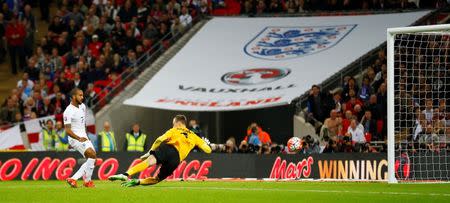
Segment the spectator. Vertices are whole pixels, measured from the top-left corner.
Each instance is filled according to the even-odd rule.
[[[83,80],[82,82],[80,74],[81,73],[77,72],[74,74],[73,83],[74,83],[74,87],[81,89],[83,91],[85,91],[87,87],[87,85]]]
[[[0,120],[4,121],[2,122],[12,123],[15,121],[16,113],[18,113],[20,112],[18,107],[17,105],[12,98],[8,98],[10,99],[7,99],[7,105],[1,108],[0,115]]]
[[[366,110],[364,115],[361,120],[361,124],[364,128],[364,134],[371,138],[371,140],[369,140],[366,141],[370,141],[372,140],[375,141],[382,141],[382,137],[377,133],[377,122],[372,117],[372,113],[370,110]]]
[[[360,104],[356,104],[355,106],[354,104],[353,111],[355,113],[353,113],[355,117],[359,120],[362,120],[360,119],[364,116],[364,112],[361,105]]]
[[[71,12],[67,15],[67,19],[69,22],[69,24],[71,24],[70,21],[73,21],[75,26],[78,27],[82,26],[82,25],[84,21],[84,17],[82,13],[81,14],[79,5],[74,5],[72,12]]]
[[[36,31],[36,24],[34,16],[31,12],[31,6],[27,4],[28,5],[25,5],[23,13],[19,16],[19,20],[24,24],[26,29],[26,33],[27,33],[24,41],[24,45],[26,57],[27,58],[31,57],[33,48],[34,41],[34,34]]]
[[[94,8],[90,8],[88,13],[85,19],[85,24],[89,26],[90,24],[94,30],[97,29],[99,24],[100,20],[98,16],[96,16],[95,12],[96,12]]]
[[[354,115],[356,115],[355,112],[355,106],[358,105],[361,107],[363,106],[363,102],[358,98],[356,97],[356,93],[353,89],[349,91],[349,100],[345,103],[344,110],[351,110]]]
[[[93,105],[97,103],[98,99],[98,98],[95,91],[94,90],[94,85],[91,83],[90,82],[87,86],[87,90],[86,90],[84,95],[85,97],[85,103],[88,107],[92,107]]]
[[[449,113],[447,107],[446,103],[446,99],[440,99],[439,101],[439,105],[437,111],[437,115],[435,115],[436,119],[445,123],[449,116],[450,116],[450,111]]]
[[[363,79],[363,83],[360,90],[359,90],[358,94],[359,100],[360,98],[363,102],[367,102],[365,101],[369,100],[369,97],[372,93],[372,89],[370,85],[370,81],[368,77],[364,77]]]
[[[88,48],[91,53],[93,57],[97,59],[99,57],[101,49],[102,49],[103,43],[98,40],[98,35],[94,34],[92,37],[92,41],[93,42],[89,43]]]
[[[69,149],[68,139],[68,135],[67,135],[62,122],[61,121],[57,121],[56,123],[55,140],[55,150],[58,151],[68,151]]]
[[[35,150],[42,151],[54,151],[55,149],[56,132],[54,128],[54,125],[53,120],[50,119],[46,121],[46,127],[41,129],[43,130],[41,132],[39,135],[39,139],[40,147]]]
[[[271,154],[272,153],[271,150],[271,146],[267,144],[263,144],[265,145],[262,145],[261,150],[261,154]]]
[[[198,120],[193,119],[189,121],[189,129],[192,131],[197,135],[201,137],[204,137],[202,130],[199,125],[197,121]]]
[[[36,113],[40,111],[43,107],[44,106],[43,101],[41,94],[42,93],[38,90],[35,90],[32,95],[32,100],[33,98],[34,104],[33,109],[35,109],[34,112],[36,112]],[[36,87],[39,85],[34,86]]]
[[[270,136],[267,132],[263,131],[262,128],[256,123],[254,122],[250,124],[250,125],[247,129],[247,136],[243,139],[246,141],[248,141],[248,135],[249,137],[252,133],[254,127],[255,128],[256,126],[257,132],[258,137],[262,144],[266,144],[270,145],[272,142]]]
[[[323,93],[320,91],[320,87],[316,85],[313,85],[310,91],[309,96],[307,101],[308,109],[309,114],[319,121],[322,122],[324,121],[326,113],[324,112],[328,112],[326,105],[327,99],[327,95]]]
[[[55,113],[58,114],[63,113],[68,104],[63,96],[64,95],[60,92],[59,91],[53,99],[52,99],[51,103],[55,108]]]
[[[57,47],[51,49],[51,54],[49,62],[49,66],[50,66],[52,72],[58,71],[58,72],[62,70],[63,68],[63,63],[62,58],[59,54],[59,51]]]
[[[184,27],[181,23],[179,18],[175,18],[173,19],[174,23],[172,25],[170,31],[171,29],[172,36],[176,36],[177,34],[185,32],[184,31]]]
[[[425,109],[421,112],[424,114],[427,121],[427,123],[431,123],[433,119],[434,113],[433,104],[433,100],[428,98],[428,99],[425,100]]]
[[[330,106],[335,108],[332,108],[335,110],[337,114],[341,114],[342,110],[342,106],[341,93],[340,91],[335,91],[333,94],[333,98],[332,102]]]
[[[342,128],[342,119],[337,117],[337,113],[336,110],[332,109],[330,113],[330,117],[328,118],[324,121],[324,125],[322,127],[322,133],[321,135],[322,139],[325,139],[325,137],[329,137],[328,138],[333,140],[337,140],[337,136],[339,132],[340,128]]]
[[[26,36],[27,35],[25,26],[20,22],[18,21],[16,16],[11,17],[11,22],[7,25],[5,33],[6,39],[7,39],[8,51],[10,55],[11,69],[13,74],[17,75],[17,58],[19,62],[19,68],[22,69],[25,67],[24,41]]]
[[[359,125],[356,119],[352,119],[350,125],[346,134],[347,137],[351,137],[353,148],[354,146],[354,151],[358,152],[362,152],[364,149],[365,144],[366,142],[364,134],[364,128],[360,123]]]
[[[22,79],[18,81],[17,86],[18,89],[21,94],[21,98],[22,100],[26,100],[26,98],[30,97],[32,93],[32,90],[34,86],[34,84],[30,79],[29,81],[29,76],[27,72],[23,73]]]
[[[348,129],[350,125],[352,118],[354,117],[351,111],[349,110],[345,112],[345,116],[342,120],[342,128],[340,134],[341,135],[345,135],[348,131]]]
[[[259,0],[256,6],[256,14],[263,14],[266,10],[266,5],[264,1],[263,0]]]
[[[29,59],[28,60],[28,64],[25,68],[24,72],[27,73],[28,73],[29,79],[33,81],[37,81],[39,79],[40,71],[37,67],[36,60],[35,58],[31,58]]]
[[[200,9],[200,15],[205,16],[209,14],[210,14],[212,9],[210,5],[208,5],[208,0],[201,0]]]
[[[274,13],[278,13],[282,11],[283,9],[281,3],[277,0],[271,0],[270,3],[268,10],[269,12]]]
[[[60,37],[60,36],[66,29],[64,25],[64,24],[61,23],[61,20],[59,16],[54,16],[52,21],[48,28],[48,32],[47,35],[51,40]]]
[[[234,153],[238,151],[238,149],[236,145],[236,141],[234,137],[230,137],[225,143],[225,153]]]
[[[120,18],[121,22],[128,23],[126,22],[130,22],[133,18],[137,16],[137,8],[133,5],[132,4],[130,0],[127,0],[124,5],[125,6],[121,7],[117,15]]]
[[[141,132],[140,127],[137,123],[132,126],[132,130],[128,133],[125,134],[126,138],[124,146],[124,151],[132,152],[134,151],[138,152],[142,152],[149,147],[146,141],[147,135]]]
[[[21,113],[20,112],[16,112],[15,117],[14,123],[16,123],[23,122],[23,118]],[[1,120],[0,118],[0,123],[2,123]]]
[[[39,117],[43,117],[56,114],[55,113],[55,108],[51,101],[50,96],[49,98],[48,96],[43,99],[43,104],[42,108],[39,109],[38,112],[37,111]]]
[[[439,145],[434,144],[439,142],[439,138],[435,132],[433,132],[433,126],[430,124],[426,124],[424,128],[420,133],[418,136],[418,143],[415,143],[419,145],[414,148],[419,149],[424,149],[435,150],[433,149]]]
[[[297,0],[288,0],[286,4],[287,12],[288,13],[295,13],[297,12],[299,7],[298,2]]]
[[[353,96],[356,96],[356,92],[357,93],[359,92],[359,88],[356,83],[356,80],[352,77],[351,76],[348,80],[347,84],[344,86],[343,91],[344,101],[348,101],[352,97],[351,92],[352,90],[353,92]]]
[[[372,94],[367,104],[365,105],[367,110],[369,110],[371,112],[373,119],[377,120],[380,119],[380,113],[382,110],[381,106],[377,101],[377,96],[376,94]]]
[[[186,7],[182,7],[181,12],[181,16],[180,14],[179,20],[181,24],[182,25],[184,26],[182,27],[186,27],[191,26],[192,22],[192,16],[188,13],[188,9]]]
[[[68,77],[64,74],[60,74],[58,78],[55,82],[55,83],[60,89],[62,93],[67,94],[73,89],[74,85],[72,81],[68,80]]]
[[[247,139],[246,139],[249,145],[260,146],[262,145],[262,143],[259,138],[258,135],[258,129],[257,127],[253,127],[251,130],[251,132],[250,137],[249,135]]]
[[[115,138],[114,133],[115,132],[111,131],[110,123],[106,121],[105,121],[103,126],[104,128],[99,134],[98,132],[98,136],[100,140],[98,143],[99,144],[98,148],[103,152],[113,152],[117,151],[117,146]]]
[[[372,85],[373,89],[379,89],[381,84],[384,83],[385,80],[387,76],[387,68],[386,64],[382,64],[381,67],[381,71],[377,73],[374,79],[374,81]]]
[[[329,140],[324,140],[326,141],[326,145],[325,145],[323,150],[322,153],[333,153],[340,152],[338,147],[337,142],[331,139],[327,139]]]

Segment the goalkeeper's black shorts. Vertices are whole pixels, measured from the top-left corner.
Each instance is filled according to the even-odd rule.
[[[175,147],[171,145],[165,144],[164,143],[159,146],[157,150],[151,153],[152,154],[154,155],[157,161],[157,164],[161,164],[161,165],[158,176],[159,180],[161,181],[170,176],[173,172],[178,166],[180,162],[179,153]]]

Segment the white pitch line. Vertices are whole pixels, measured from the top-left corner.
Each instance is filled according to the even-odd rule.
[[[361,194],[373,194],[380,195],[378,194],[395,195],[414,195],[421,196],[425,195],[430,196],[441,196],[450,197],[450,194],[438,193],[428,193],[406,192],[364,192],[360,191],[338,190],[323,190],[301,189],[288,189],[266,188],[240,188],[232,187],[234,188],[224,187],[193,187],[189,186],[185,187],[179,186],[155,186],[155,188],[165,189],[163,188],[172,189],[186,189],[209,190],[223,190],[240,191],[244,190],[245,191],[262,191],[285,192],[301,192],[324,193],[338,193]]]
[[[378,192],[372,192],[368,191],[364,192],[362,191],[340,190],[325,190],[303,189],[290,189],[268,188],[247,188],[225,187],[208,187],[176,186],[167,186],[158,185],[154,186],[146,186],[146,187],[158,189],[173,189],[180,190],[178,189],[209,190],[216,190],[239,191],[260,191],[283,192],[299,192],[322,193],[337,193],[356,194],[360,194],[383,195],[403,195],[426,196],[437,196],[450,197],[450,193],[429,193],[407,192],[386,192],[382,191]],[[48,185],[34,185],[30,187],[47,188],[56,188],[65,187],[69,188],[66,184],[61,184],[60,186]],[[16,185],[12,186],[2,186],[3,189],[10,188],[29,188],[31,185]]]

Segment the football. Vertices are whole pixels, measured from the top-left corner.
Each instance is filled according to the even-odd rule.
[[[296,152],[301,149],[301,139],[297,137],[293,137],[289,139],[287,143],[287,147],[289,152]]]

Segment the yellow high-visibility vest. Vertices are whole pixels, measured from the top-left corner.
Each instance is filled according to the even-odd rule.
[[[106,152],[111,152],[111,144],[113,146],[113,150],[112,151],[117,151],[117,147],[115,139],[114,132],[111,131],[109,132],[110,138],[108,137],[108,133],[104,131],[101,131],[99,134],[99,135],[101,138],[101,144],[102,146],[101,151]],[[111,140],[112,142],[112,143],[110,142]]]
[[[54,139],[56,134],[55,130],[50,131],[50,133],[46,128],[42,129],[43,137],[43,141],[44,149],[47,151],[51,151],[55,150]]]
[[[61,140],[61,138],[66,136],[66,132],[64,129],[61,134],[56,133],[55,140],[55,147],[56,151],[68,151],[69,147],[69,144],[67,143],[63,143]]]
[[[142,133],[139,137],[135,138],[133,134],[127,133],[126,135],[127,143],[128,141],[127,151],[135,151],[142,152],[144,151],[144,147],[146,138],[146,135]]]

